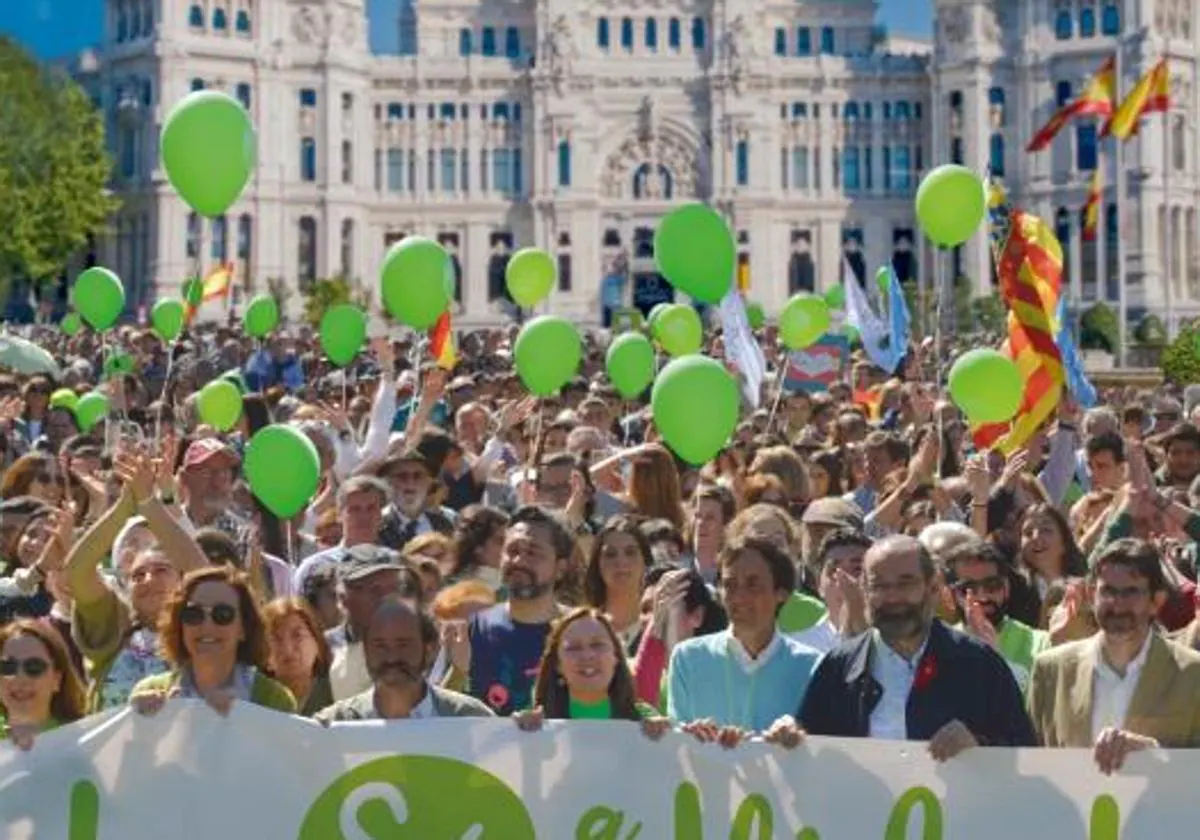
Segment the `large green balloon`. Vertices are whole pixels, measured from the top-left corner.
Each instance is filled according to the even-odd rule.
[[[65,315],[62,320],[60,326],[64,333],[69,337],[75,336],[83,327],[83,323],[80,315],[76,312],[70,312]]]
[[[733,238],[724,219],[709,206],[698,203],[690,203],[675,209],[662,219],[654,235],[655,259],[659,272],[675,287],[702,303],[719,304],[731,287],[735,265],[735,250]]]
[[[351,304],[340,304],[327,310],[321,321],[320,328],[320,343],[327,357],[337,366],[343,367],[351,363],[360,351],[365,341],[367,328],[367,320],[364,311]]]
[[[185,317],[185,307],[181,301],[174,299],[165,299],[157,302],[151,312],[151,323],[153,330],[163,341],[168,342],[174,341],[182,333]]]
[[[256,338],[264,338],[272,332],[279,323],[279,314],[277,302],[271,295],[261,294],[254,297],[248,305],[244,318],[244,326],[246,334]]]
[[[244,472],[251,491],[278,518],[289,519],[304,510],[317,490],[321,471],[319,456],[315,446],[305,434],[292,427],[275,424],[263,428],[252,437],[245,451]]]
[[[385,307],[395,319],[416,330],[426,330],[434,325],[449,304],[446,276],[446,267],[450,257],[440,244],[425,237],[409,236],[393,245],[385,256],[381,272],[382,297]]]
[[[738,386],[731,374],[718,362],[703,355],[691,355],[673,360],[659,373],[650,396],[655,426],[666,444],[682,459],[693,465],[705,464],[718,454],[727,443],[737,426],[740,404]]]
[[[169,181],[184,201],[200,215],[212,218],[221,216],[236,202],[248,182],[255,164],[255,134],[249,115],[239,102],[223,92],[206,90],[192,93],[177,103],[167,116],[161,134],[162,161]]]
[[[582,345],[575,326],[560,316],[544,315],[531,320],[521,329],[514,346],[514,358],[517,371],[526,388],[533,394],[544,397],[555,394],[575,376],[580,364],[582,353]]]
[[[761,304],[752,301],[746,303],[745,308],[748,324],[752,330],[762,329],[766,321],[765,312]]]
[[[671,304],[660,314],[655,323],[655,336],[663,348],[672,356],[681,356],[699,352],[703,342],[703,328],[698,314],[694,308],[686,304]]]
[[[79,397],[76,392],[68,388],[60,388],[53,392],[50,397],[49,408],[60,408],[65,409],[74,413],[79,401]]]
[[[657,320],[661,315],[671,304],[666,302],[662,302],[654,305],[650,310],[645,321],[645,325],[648,329],[649,333],[653,337],[655,333]]]
[[[986,194],[982,181],[973,171],[961,165],[947,164],[933,170],[924,178],[917,191],[915,202],[916,213],[923,232],[936,244],[943,247],[953,247],[964,243],[979,229],[986,212]]]
[[[110,408],[109,400],[104,394],[97,392],[90,392],[78,399],[74,411],[77,424],[83,433],[87,433],[98,423],[108,415]]]
[[[514,301],[524,308],[531,308],[548,296],[553,288],[557,278],[557,268],[553,259],[547,252],[536,248],[525,248],[516,252],[506,266],[506,285]]]
[[[203,302],[203,282],[196,278],[191,278],[183,282],[181,286],[181,298],[187,305],[194,309],[199,308]]]
[[[630,332],[617,337],[609,347],[606,357],[606,370],[610,380],[620,395],[626,399],[632,399],[642,393],[654,379],[655,361],[655,353],[651,343],[642,333]]]
[[[810,346],[821,338],[829,329],[831,320],[828,305],[824,300],[816,295],[802,293],[794,296],[788,301],[781,313],[779,321],[780,338],[788,349],[797,350]]]
[[[1011,358],[991,348],[980,348],[963,353],[954,363],[949,374],[949,390],[953,401],[973,423],[1003,423],[1015,416],[1023,400],[1024,384],[1019,369]]]
[[[834,310],[842,310],[845,306],[845,286],[840,282],[827,289],[823,297],[829,309]]]
[[[72,290],[72,303],[84,320],[98,331],[106,330],[115,324],[123,311],[125,304],[125,291],[122,283],[115,273],[105,268],[93,267],[86,270],[78,277]]]
[[[236,385],[226,379],[216,379],[203,386],[197,397],[197,409],[200,420],[220,432],[227,432],[236,426],[243,412],[243,402],[242,395]]]

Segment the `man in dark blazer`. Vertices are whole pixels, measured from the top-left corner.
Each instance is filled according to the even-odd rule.
[[[932,557],[915,538],[896,536],[874,543],[864,558],[863,580],[871,629],[838,645],[818,666],[799,711],[799,725],[810,735],[928,741],[931,755],[941,762],[973,746],[1034,746],[1037,740],[1020,691],[1008,665],[996,651],[934,618],[939,585]]]

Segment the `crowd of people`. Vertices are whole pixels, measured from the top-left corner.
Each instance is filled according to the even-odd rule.
[[[234,703],[250,703],[322,722],[506,716],[529,732],[550,718],[634,721],[651,740],[674,728],[731,750],[752,736],[789,750],[811,735],[922,741],[939,762],[980,746],[1090,747],[1101,772],[1113,772],[1136,749],[1200,747],[1200,621],[1195,612],[1200,518],[1200,395],[1115,390],[1084,412],[1066,395],[1043,429],[1009,457],[974,450],[970,429],[935,385],[945,366],[928,345],[914,349],[894,379],[857,357],[846,381],[822,392],[782,391],[784,355],[769,330],[758,334],[771,368],[756,408],[750,402],[728,448],[702,467],[682,463],[658,439],[646,401],[623,401],[605,380],[603,334],[589,334],[581,374],[555,398],[529,398],[512,369],[512,330],[483,330],[462,337],[453,372],[421,360],[414,341],[379,339],[347,370],[330,367],[305,329],[253,342],[234,328],[208,326],[167,347],[149,331],[124,326],[104,339],[45,330],[36,339],[60,360],[60,374],[0,375],[0,737],[35,750],[39,733],[121,705],[150,716],[177,698],[201,699],[224,715]],[[320,452],[322,485],[306,511],[283,522],[252,496],[240,470],[246,440],[269,423],[294,424]],[[221,435],[198,419],[195,393],[206,382],[234,370],[245,392],[239,429]],[[71,410],[49,405],[59,388],[104,390],[113,406],[107,420],[82,433]],[[119,350],[134,372],[105,364]]]

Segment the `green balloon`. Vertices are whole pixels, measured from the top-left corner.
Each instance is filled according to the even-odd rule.
[[[582,347],[578,332],[573,324],[560,316],[544,315],[535,318],[526,323],[519,333],[514,346],[514,358],[517,371],[526,388],[534,395],[545,397],[555,394],[575,376],[581,361]]]
[[[87,433],[98,423],[108,415],[110,408],[109,400],[104,394],[97,392],[89,392],[78,399],[74,411],[77,423],[82,433]]]
[[[765,312],[762,306],[756,302],[748,302],[745,307],[748,323],[752,330],[761,329],[765,323]]]
[[[304,510],[316,492],[321,474],[319,455],[313,443],[305,434],[292,427],[276,424],[261,428],[251,439],[245,451],[244,472],[252,493],[276,516],[288,520]]]
[[[1018,367],[1011,358],[993,349],[981,348],[963,353],[954,363],[949,374],[948,385],[952,400],[973,423],[1001,423],[1012,419],[1020,408],[1024,393],[1024,383]]]
[[[203,283],[199,279],[193,278],[184,281],[181,287],[181,297],[185,303],[193,309],[199,308],[203,302]]]
[[[738,386],[733,377],[719,362],[703,355],[690,355],[670,361],[657,376],[651,395],[651,405],[655,426],[665,443],[684,461],[697,466],[707,463],[725,447],[736,428],[740,409]]]
[[[367,321],[365,313],[356,306],[349,304],[339,304],[328,309],[322,318],[320,326],[320,343],[327,357],[337,366],[344,367],[352,362],[360,351],[366,339]]]
[[[50,398],[49,405],[50,409],[59,408],[65,409],[74,413],[79,401],[79,397],[74,390],[66,388],[60,388],[53,392]]]
[[[673,304],[662,302],[654,305],[650,310],[645,320],[645,325],[648,329],[649,333],[653,338],[655,331],[655,327],[657,320],[666,309]]]
[[[655,369],[655,353],[651,342],[642,333],[630,332],[617,337],[611,344],[606,354],[606,371],[610,380],[620,395],[626,399],[633,399],[642,393],[653,381]]]
[[[660,314],[655,323],[655,336],[664,350],[673,356],[681,356],[700,352],[703,342],[703,328],[698,314],[694,308],[686,304],[671,304]]]
[[[824,294],[823,298],[826,303],[828,308],[834,310],[842,310],[845,306],[845,288],[843,284],[839,282],[827,290]]]
[[[279,314],[277,302],[271,295],[261,294],[256,296],[250,301],[244,316],[244,328],[247,335],[256,338],[264,338],[272,332],[279,323]]]
[[[557,267],[552,257],[545,251],[535,248],[525,248],[516,252],[508,262],[505,274],[507,288],[515,302],[525,308],[531,308],[548,296],[554,287],[557,279]]]
[[[381,272],[382,297],[385,306],[393,318],[416,330],[426,330],[433,326],[449,304],[446,276],[446,267],[450,257],[440,244],[426,237],[409,236],[393,245],[385,256]]]
[[[236,385],[225,379],[217,379],[206,384],[199,393],[197,399],[197,409],[200,420],[220,432],[227,432],[234,428],[242,416],[243,408],[242,395]]]
[[[133,374],[137,366],[134,359],[130,354],[120,350],[115,350],[110,352],[104,362],[103,371],[106,377],[111,378]]]
[[[735,265],[735,250],[733,238],[724,219],[709,206],[698,203],[689,203],[675,209],[662,219],[654,235],[655,260],[659,271],[674,287],[703,303],[719,304],[731,287]]]
[[[812,345],[828,332],[831,320],[828,306],[825,300],[815,295],[802,293],[794,296],[788,301],[781,313],[779,321],[779,332],[784,345],[791,350],[799,350]]]
[[[83,323],[80,315],[76,312],[70,312],[63,317],[60,326],[64,333],[69,337],[75,336],[83,327]]]
[[[186,313],[184,305],[181,301],[173,299],[165,299],[157,302],[151,312],[151,324],[154,332],[165,342],[171,342],[178,338],[183,328]]]
[[[882,299],[886,300],[890,290],[890,274],[888,266],[884,266],[879,269],[876,274],[876,283]]]
[[[94,267],[86,270],[78,277],[72,290],[72,304],[86,322],[98,331],[106,330],[115,324],[123,311],[125,304],[125,290],[121,281],[116,274],[106,268]]]
[[[844,324],[842,331],[843,335],[853,344],[859,342],[861,337],[858,329],[852,325],[848,324]]]
[[[237,388],[240,394],[244,395],[250,391],[240,369],[234,368],[222,374],[219,378],[232,384]]]
[[[972,170],[958,164],[947,164],[932,170],[923,180],[918,189],[915,200],[916,214],[923,231],[935,244],[947,248],[963,244],[978,230],[985,216],[987,203],[985,189],[981,180]]]
[[[163,166],[170,182],[185,203],[202,216],[214,218],[222,215],[237,201],[249,180],[255,163],[255,133],[248,113],[238,101],[222,92],[206,90],[192,93],[180,100],[166,117],[161,134],[161,151]]]

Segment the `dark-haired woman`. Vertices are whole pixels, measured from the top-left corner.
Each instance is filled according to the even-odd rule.
[[[626,654],[631,657],[637,652],[642,632],[642,597],[645,575],[652,562],[651,549],[636,519],[622,515],[609,520],[594,540],[584,579],[585,596],[589,605],[602,610],[607,614]]]
[[[70,660],[66,646],[58,632],[46,623],[28,619],[21,619],[0,628],[0,740],[11,739],[18,748],[26,750],[31,747],[36,734],[79,719],[84,713],[85,697],[80,678]]]

